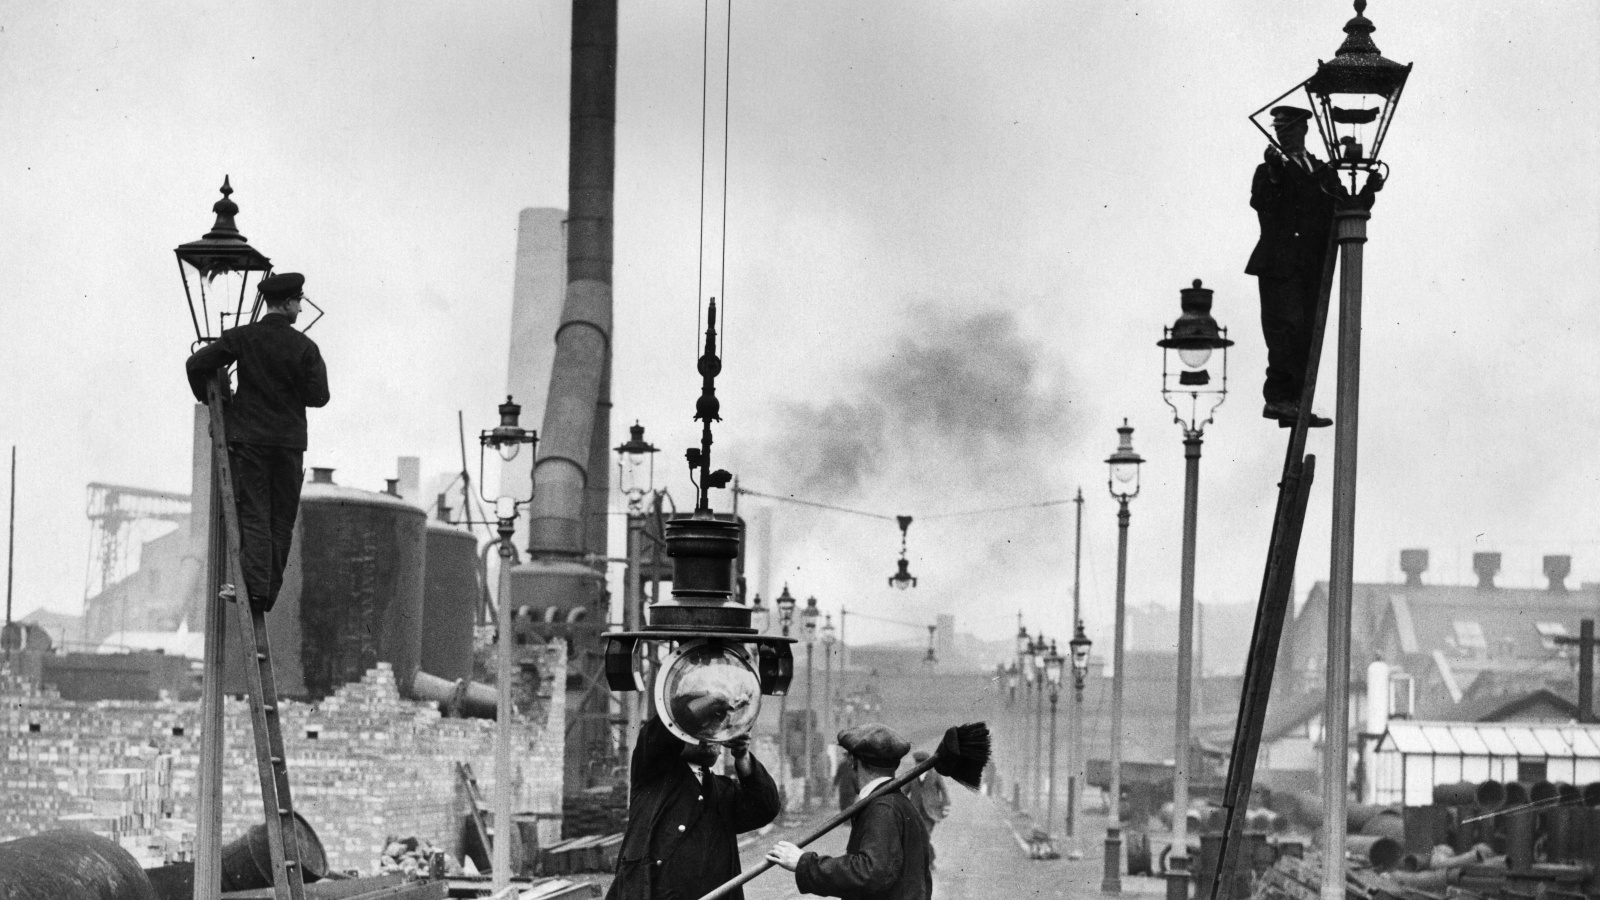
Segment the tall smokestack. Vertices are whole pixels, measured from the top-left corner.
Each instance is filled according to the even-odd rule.
[[[1501,554],[1497,552],[1481,552],[1473,554],[1473,567],[1478,579],[1478,588],[1483,589],[1491,589],[1495,587],[1495,578],[1501,567]]]
[[[1548,589],[1552,592],[1565,593],[1567,589],[1564,580],[1571,572],[1571,555],[1545,555],[1543,559],[1543,572],[1549,580]]]
[[[1429,568],[1429,551],[1425,549],[1402,549],[1400,556],[1400,566],[1406,577],[1405,586],[1423,586],[1421,576]]]

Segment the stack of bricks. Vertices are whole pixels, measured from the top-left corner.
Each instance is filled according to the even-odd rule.
[[[83,827],[117,839],[149,865],[192,858],[199,744],[197,703],[114,701],[78,704],[7,673],[0,663],[0,785],[8,801],[0,806],[0,841],[59,827]],[[448,848],[456,845],[467,803],[454,771],[457,761],[471,764],[485,797],[493,796],[493,721],[443,718],[432,704],[402,700],[389,665],[380,663],[358,683],[345,685],[320,703],[280,702],[280,715],[295,808],[319,834],[331,869],[373,872],[388,836],[417,836]],[[549,722],[518,721],[512,734],[516,806],[519,812],[559,813],[562,801],[564,693],[559,676],[547,675],[540,692],[547,699]],[[240,836],[263,817],[249,707],[244,700],[228,699],[225,704],[223,841]],[[543,650],[540,672],[565,674],[565,646],[554,642]]]

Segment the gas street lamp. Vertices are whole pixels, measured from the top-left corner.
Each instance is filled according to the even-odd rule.
[[[806,608],[801,612],[801,639],[806,647],[806,710],[803,742],[805,783],[802,795],[802,809],[809,809],[813,792],[814,766],[812,737],[816,727],[813,698],[813,653],[818,634],[818,620],[820,616],[816,597],[808,597]]]
[[[831,614],[827,614],[820,634],[824,650],[825,672],[824,695],[824,706],[823,713],[825,734],[834,733],[833,710],[834,706],[831,685],[832,657],[837,638],[837,634],[831,620]]]
[[[653,492],[653,460],[658,448],[644,440],[644,427],[637,422],[630,428],[630,439],[614,449],[619,454],[619,488],[628,501],[630,516],[643,516],[644,509],[643,504],[644,498]]]
[[[1180,290],[1181,315],[1157,344],[1164,349],[1162,395],[1183,431],[1186,465],[1177,655],[1176,712],[1174,734],[1173,823],[1172,850],[1168,858],[1168,900],[1187,900],[1189,877],[1187,814],[1189,802],[1189,751],[1193,694],[1194,596],[1199,466],[1205,427],[1225,400],[1227,391],[1227,349],[1232,343],[1210,313],[1213,292],[1195,278],[1190,288]],[[1206,367],[1215,351],[1219,351],[1221,380],[1213,382]],[[1177,359],[1177,378],[1172,376],[1174,355]]]
[[[759,593],[754,595],[752,602],[751,615],[752,626],[760,634],[768,633],[771,623],[771,612],[763,603]]]
[[[1043,736],[1045,695],[1047,687],[1046,682],[1045,661],[1049,650],[1045,636],[1041,633],[1037,637],[1030,653],[1035,691],[1034,733],[1033,738],[1033,776],[1031,808],[1036,814],[1041,804],[1045,777],[1044,768],[1044,747]]]
[[[789,730],[787,724],[787,691],[779,695],[779,708],[778,735],[780,747],[778,779],[780,784],[786,785],[792,764],[790,753]],[[779,596],[774,602],[776,608],[781,637],[789,639],[794,621],[796,601],[785,584]]]
[[[1044,831],[1050,835],[1054,819],[1056,787],[1057,737],[1057,706],[1063,671],[1064,658],[1058,654],[1055,641],[1052,639],[1048,653],[1044,658],[1044,674],[1049,693],[1050,707],[1050,734],[1047,797]]]
[[[739,521],[711,512],[710,490],[727,487],[732,473],[712,469],[712,423],[721,419],[714,384],[723,364],[717,354],[716,301],[709,302],[704,349],[696,364],[703,381],[694,418],[702,423],[701,443],[685,453],[698,500],[692,514],[675,516],[665,524],[665,542],[673,562],[672,597],[651,602],[640,629],[606,632],[605,671],[608,687],[617,693],[650,689],[663,725],[681,741],[701,745],[726,743],[749,733],[759,717],[762,696],[784,695],[792,675],[791,639],[760,634],[752,625],[752,612],[738,589],[736,569],[744,535]],[[646,672],[637,657],[665,654],[661,664]],[[631,448],[648,455],[648,446]],[[642,445],[642,428],[634,435]]]
[[[937,625],[928,625],[929,642],[926,654],[923,660],[925,666],[932,666],[937,664],[937,658],[935,652],[935,640]]]
[[[1074,779],[1069,781],[1067,822],[1076,822],[1079,806],[1079,799],[1086,783],[1086,760],[1081,738],[1082,732],[1083,693],[1090,662],[1091,640],[1086,636],[1083,624],[1080,620],[1075,626],[1075,634],[1069,643],[1071,664],[1074,680],[1074,711],[1069,724],[1071,732],[1069,739],[1073,761]],[[1076,832],[1072,830],[1069,834],[1071,842],[1068,853],[1070,859],[1081,858]]]
[[[1133,428],[1125,421],[1118,429],[1119,446],[1106,461],[1109,467],[1108,490],[1119,505],[1118,518],[1119,538],[1114,623],[1111,743],[1110,751],[1111,777],[1108,824],[1105,842],[1102,893],[1120,894],[1122,841],[1120,824],[1121,806],[1120,801],[1123,729],[1122,706],[1124,679],[1123,653],[1124,637],[1128,529],[1130,520],[1129,503],[1139,493],[1142,458],[1134,450],[1132,444]]]
[[[225,175],[221,199],[213,205],[214,223],[201,239],[177,246],[175,252],[195,335],[193,350],[218,338],[228,324],[240,325],[251,282],[256,284],[272,270],[271,260],[249,245],[234,221],[240,207],[231,200],[232,187]],[[205,622],[196,834],[196,896],[214,896],[220,891],[224,718],[221,672],[227,645],[224,607],[218,598],[222,583],[232,577],[222,573],[226,562],[211,553]],[[227,397],[227,371],[219,369],[208,384],[208,396]],[[220,546],[221,515],[214,509],[208,546]],[[211,491],[220,493],[220,470],[213,464]]]
[[[492,500],[483,494],[483,468],[485,451],[493,448],[504,461],[511,462],[524,443],[536,448],[538,438],[533,430],[522,429],[519,424],[521,407],[508,395],[505,403],[499,405],[500,425],[480,433],[480,495],[485,502],[493,504],[496,516],[502,585],[515,561],[514,531],[519,507],[532,502],[532,478],[527,499],[502,495]],[[498,595],[496,607],[497,635],[497,716],[494,769],[496,783],[494,813],[497,822],[509,822],[512,812],[510,728],[512,724],[512,619],[510,593],[502,588]],[[492,869],[499,884],[504,872],[508,878],[511,863],[509,842],[495,842]]]

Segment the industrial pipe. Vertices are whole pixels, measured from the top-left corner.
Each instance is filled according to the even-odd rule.
[[[1520,782],[1506,782],[1504,786],[1505,796],[1504,808],[1513,809],[1526,806],[1530,799],[1529,795],[1528,786]]]
[[[460,679],[453,681],[418,670],[413,677],[410,693],[417,699],[437,703],[445,714],[468,718],[494,719],[497,712],[497,690],[496,686]]]
[[[1600,807],[1600,782],[1591,782],[1582,788],[1582,801],[1585,806],[1592,807]]]
[[[1386,837],[1405,845],[1406,831],[1403,818],[1393,809],[1384,809],[1367,820],[1358,831],[1361,835]]]
[[[1433,790],[1433,803],[1445,806],[1472,806],[1484,810],[1495,810],[1500,808],[1506,803],[1505,788],[1499,781],[1489,780],[1478,783],[1464,781],[1446,785],[1436,785]]]
[[[1347,854],[1368,863],[1373,868],[1380,871],[1390,871],[1399,864],[1403,856],[1403,849],[1400,843],[1388,837],[1368,835],[1347,835],[1345,841]]]
[[[12,900],[157,900],[154,888],[134,857],[114,841],[86,831],[57,830],[0,843],[0,896]]]
[[[1346,831],[1352,833],[1359,833],[1371,820],[1380,815],[1386,814],[1398,814],[1394,807],[1382,805],[1360,804],[1347,804],[1346,811]]]

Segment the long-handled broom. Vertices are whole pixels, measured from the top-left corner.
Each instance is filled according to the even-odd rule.
[[[985,723],[979,722],[952,727],[946,731],[937,750],[925,760],[879,787],[870,795],[855,802],[796,843],[797,847],[804,847],[852,818],[875,798],[902,788],[931,769],[973,790],[980,786],[982,774],[991,756],[990,736]],[[764,860],[760,865],[735,877],[703,896],[699,900],[717,900],[772,868],[776,864]]]

